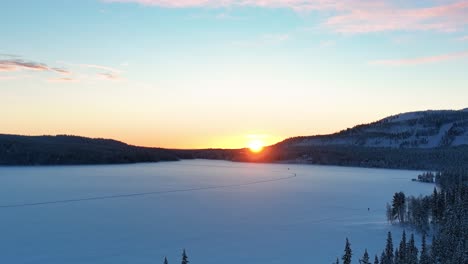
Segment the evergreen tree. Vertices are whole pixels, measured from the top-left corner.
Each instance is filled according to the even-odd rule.
[[[432,205],[431,203],[432,209],[432,214],[433,222],[438,222],[439,218],[439,211],[438,213],[439,206],[439,202],[438,195],[436,187],[434,187],[432,198]]]
[[[396,250],[395,248],[394,259],[394,263],[396,264],[400,264],[399,259],[400,257],[398,247]]]
[[[187,255],[185,249],[183,249],[182,257],[182,261],[181,264],[187,264],[189,263]]]
[[[422,241],[421,251],[419,264],[431,264],[431,262],[428,251],[426,243],[426,236],[427,235],[423,234]]]
[[[345,252],[343,256],[342,255],[343,264],[351,264],[352,252],[348,238],[346,238],[345,250],[343,251]]]
[[[379,264],[379,260],[377,255],[375,255],[374,262],[374,264]]]
[[[167,256],[166,258],[165,256],[163,264],[168,264]]]
[[[339,264],[339,258],[337,257],[335,262],[333,263],[335,264]]]
[[[414,236],[412,233],[411,236],[407,246],[406,259],[406,264],[418,264],[418,250],[415,244]]]
[[[406,210],[405,195],[403,192],[397,192],[399,193],[395,193],[393,198],[392,205],[393,216],[398,219],[400,223],[404,223],[405,221],[405,214]]]
[[[404,229],[403,231],[402,238],[399,246],[398,255],[395,253],[395,263],[402,264],[406,264],[406,254],[407,250],[406,245],[406,233]]]
[[[434,235],[432,239],[431,252],[431,256],[430,258],[432,263],[436,264],[441,262],[438,261],[440,253],[439,252],[439,245],[438,240]]]
[[[360,264],[371,264],[370,261],[369,255],[367,251],[367,250],[366,248],[363,256],[361,260],[359,260]]]
[[[380,258],[380,262],[381,264],[385,264],[386,258],[385,251],[382,251]]]
[[[391,232],[388,232],[386,246],[381,260],[381,264],[394,264],[394,257],[393,244]]]

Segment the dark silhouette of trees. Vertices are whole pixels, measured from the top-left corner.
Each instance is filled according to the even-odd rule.
[[[395,251],[395,263],[405,263],[406,261],[406,254],[407,250],[406,245],[406,234],[405,229],[403,232],[401,241],[399,246],[398,251]]]
[[[379,264],[379,259],[377,255],[375,255],[374,262],[374,264]]]
[[[423,234],[422,239],[421,252],[420,257],[419,264],[431,264],[432,262],[429,255],[428,249],[426,243],[426,236],[427,235]]]
[[[386,246],[381,259],[381,264],[393,264],[394,262],[394,257],[393,244],[391,232],[388,232],[387,237]]]
[[[404,223],[405,221],[406,203],[405,194],[402,192],[397,192],[399,193],[395,193],[393,197],[392,206],[393,218],[398,220],[400,223]]]
[[[418,264],[418,249],[415,244],[414,235],[415,234],[411,234],[410,239],[407,245],[405,255],[405,262],[401,262],[403,263],[410,264]]]
[[[187,250],[183,249],[182,257],[182,261],[181,264],[187,264],[189,263],[188,258],[186,252],[186,251]]]
[[[369,255],[367,251],[367,250],[366,248],[363,256],[362,259],[359,260],[360,264],[371,264],[370,261]]]
[[[351,246],[349,242],[348,238],[346,238],[345,250],[343,251],[345,252],[343,256],[342,255],[343,264],[351,264],[352,254]]]

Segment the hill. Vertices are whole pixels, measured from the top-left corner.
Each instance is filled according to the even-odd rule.
[[[461,110],[447,110],[410,112],[387,117],[373,123],[360,125],[333,134],[290,138],[266,148],[261,153],[253,153],[246,149],[217,149],[179,150],[139,147],[108,139],[94,139],[67,135],[51,136],[34,136],[0,135],[0,165],[102,164],[171,161],[182,159],[213,159],[248,162],[270,162],[315,164],[427,170],[439,170],[449,168],[468,168],[468,109]]]
[[[404,113],[384,118],[373,123],[360,125],[333,134],[290,138],[267,148],[260,154],[256,155],[246,152],[237,152],[231,160],[245,161],[305,163],[316,164],[373,167],[411,169],[438,170],[448,168],[468,167],[468,109],[458,110],[423,111]]]
[[[0,134],[0,165],[58,165],[81,164],[107,164],[164,161],[173,161],[179,159],[170,151],[157,148],[149,148],[132,146],[118,141],[106,139],[96,139],[74,136],[63,135],[53,136],[25,136]]]
[[[292,146],[351,146],[374,147],[407,148],[427,148],[448,147],[468,145],[468,109],[456,111],[454,110],[426,111],[412,112],[395,115],[383,119],[369,124],[360,125],[329,135],[298,137],[288,139],[280,143]]]

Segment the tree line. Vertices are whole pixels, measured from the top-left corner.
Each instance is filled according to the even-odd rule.
[[[421,247],[419,250],[415,243],[414,234],[411,234],[410,238],[407,242],[406,233],[404,230],[403,235],[398,247],[394,249],[394,246],[391,232],[388,232],[385,249],[381,253],[380,257],[376,254],[372,261],[366,248],[363,256],[359,260],[359,264],[432,264],[429,249],[426,243],[426,236],[423,235]],[[352,252],[351,245],[347,237],[344,252],[341,258],[343,264],[352,264]],[[339,264],[341,259],[337,258],[334,264]]]
[[[186,251],[187,250],[183,249],[182,256],[181,264],[188,264],[189,262],[188,257],[186,253]],[[167,257],[164,257],[163,264],[167,264],[169,263]]]
[[[406,241],[406,235],[404,231],[398,248],[393,249],[392,236],[390,232],[388,233],[386,246],[380,257],[376,255],[373,264],[464,264],[468,262],[468,173],[455,171],[450,171],[436,174],[436,179],[439,189],[435,188],[430,196],[408,197],[402,192],[395,193],[391,203],[387,203],[387,218],[389,222],[412,228],[423,235],[421,249],[415,246],[413,233],[408,243]],[[349,240],[346,238],[345,251],[342,257],[343,264],[350,264],[352,256]],[[371,264],[367,250],[359,260],[360,264]],[[427,235],[432,235],[432,245],[426,244]],[[340,263],[338,258],[335,263]]]

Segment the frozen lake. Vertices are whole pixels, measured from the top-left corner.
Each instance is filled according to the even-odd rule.
[[[353,264],[367,247],[372,257],[383,249],[387,231],[393,230],[397,242],[402,229],[386,223],[385,205],[397,190],[414,195],[431,193],[434,185],[410,181],[419,173],[411,171],[303,165],[253,164],[200,160],[177,162],[145,164],[93,166],[23,167],[0,167],[0,263],[23,263],[72,264],[81,263],[118,264],[161,263],[164,256],[168,257],[170,263],[180,263],[181,248],[186,248],[191,264],[251,264],[330,263],[343,252],[346,236],[350,239],[354,255]]]

